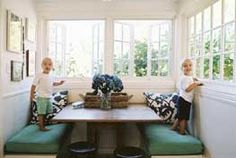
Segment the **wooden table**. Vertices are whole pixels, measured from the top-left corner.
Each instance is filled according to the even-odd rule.
[[[87,130],[87,137],[88,141],[98,145],[98,128],[101,128],[101,125],[113,124],[117,124],[116,125],[117,134],[120,133],[121,128],[120,128],[122,123],[149,123],[160,122],[161,118],[151,109],[145,105],[143,104],[133,104],[126,107],[128,108],[114,109],[107,110],[95,109],[84,108],[78,109],[74,109],[70,106],[65,107],[62,111],[53,118],[52,121],[63,122],[72,122],[70,123],[79,122],[86,122],[88,123]],[[122,144],[121,139],[117,139],[117,146],[121,146]],[[120,138],[120,135],[117,135],[117,138]]]
[[[133,105],[129,105],[127,108],[115,109],[108,110],[94,109],[84,108],[78,109],[74,109],[70,106],[65,107],[62,111],[53,118],[52,121],[63,122],[93,122],[110,123],[114,123],[135,122],[157,122],[161,121],[161,118],[156,115],[154,111],[145,105],[143,104],[131,104]]]

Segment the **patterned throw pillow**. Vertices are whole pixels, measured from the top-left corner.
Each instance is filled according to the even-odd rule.
[[[148,106],[156,112],[159,117],[163,119],[166,123],[173,123],[175,119],[175,116],[177,112],[176,102],[177,104],[178,95],[177,93],[169,94],[163,94],[155,93],[145,92],[143,93],[146,98],[147,102],[147,106]]]
[[[50,118],[51,119],[65,107],[68,103],[68,91],[58,91],[60,92],[56,92],[52,94],[52,100],[51,98],[53,109],[53,113],[46,115],[45,122],[45,124],[53,124],[50,122]],[[31,117],[30,124],[38,124],[38,116],[36,104],[36,103],[35,99],[31,104]]]

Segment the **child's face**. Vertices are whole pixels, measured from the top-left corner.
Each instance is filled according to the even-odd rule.
[[[51,60],[44,60],[42,63],[42,68],[44,73],[48,73],[52,70],[53,66],[53,64]]]
[[[191,75],[192,69],[192,64],[191,60],[188,60],[184,61],[182,65],[182,69],[184,73],[184,75]]]

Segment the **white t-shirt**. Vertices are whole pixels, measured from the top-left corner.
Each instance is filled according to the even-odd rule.
[[[38,94],[39,97],[50,98],[51,98],[52,93],[53,89],[53,84],[54,80],[53,77],[48,74],[43,73],[39,73],[38,75],[37,73],[33,81],[33,85],[36,86],[36,90]]]
[[[194,81],[192,76],[189,76],[183,75],[180,80],[180,89],[179,87],[180,91],[180,96],[185,100],[191,103],[192,103],[193,98],[194,94],[194,90],[193,90],[189,92],[184,91],[187,89],[189,85],[193,83]]]

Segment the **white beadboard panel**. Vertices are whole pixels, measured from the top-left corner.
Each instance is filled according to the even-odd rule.
[[[194,99],[194,103],[192,107],[193,111],[193,117],[191,130],[195,136],[199,137],[202,141],[206,149],[206,153],[207,157],[212,158],[234,158],[236,154],[235,148],[236,144],[236,138],[234,137],[236,130],[236,125],[232,122],[236,122],[236,117],[235,112],[236,114],[235,86],[230,86],[216,85],[209,85],[205,87],[200,88],[197,92]],[[221,90],[218,88],[221,87]]]
[[[29,93],[24,93],[19,95],[6,98],[3,99],[2,102],[1,108],[3,109],[3,120],[2,118],[3,134],[4,142],[21,129],[28,123],[30,112]]]

